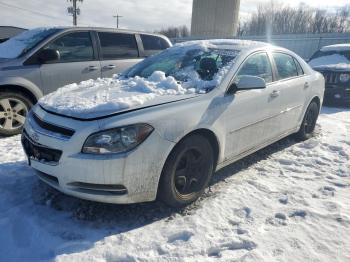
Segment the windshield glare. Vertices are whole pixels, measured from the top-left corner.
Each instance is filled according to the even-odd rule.
[[[61,30],[57,28],[38,28],[36,29],[28,30],[0,44],[0,58],[5,58],[9,59],[13,58],[17,58],[31,50],[38,44],[48,37],[52,35]]]
[[[219,84],[239,53],[239,51],[230,49],[210,48],[203,48],[199,46],[185,47],[179,46],[175,46],[154,56],[147,58],[127,71],[124,75],[124,77],[135,77],[137,76],[147,78],[152,75],[155,71],[160,71],[164,72],[166,76],[174,77],[179,82],[181,82],[184,88],[194,88],[198,89],[213,88]]]

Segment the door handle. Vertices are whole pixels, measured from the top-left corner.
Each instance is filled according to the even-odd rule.
[[[310,86],[308,82],[305,82],[304,87],[306,89],[310,87],[308,86]]]
[[[96,66],[90,66],[87,68],[89,71],[93,71],[98,70],[98,67]]]
[[[108,70],[110,70],[116,68],[116,65],[114,65],[110,64],[112,65],[107,65],[103,67],[103,69]]]
[[[270,95],[272,97],[278,97],[280,95],[280,91],[274,90],[273,91]]]

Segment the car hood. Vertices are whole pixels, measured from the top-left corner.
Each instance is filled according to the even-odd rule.
[[[59,89],[55,92],[44,97],[39,100],[39,105],[45,110],[52,113],[78,119],[96,119],[132,111],[163,104],[175,102],[180,100],[189,99],[198,96],[194,89],[188,89],[184,88],[172,77],[165,77],[165,74],[161,72],[155,72],[147,79],[139,77],[124,79],[115,78],[91,80],[85,81],[79,84],[72,84]]]

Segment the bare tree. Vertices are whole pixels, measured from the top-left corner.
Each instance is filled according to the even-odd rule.
[[[190,34],[190,32],[187,26],[185,25],[181,26],[177,26],[179,27],[172,26],[155,32],[165,35],[170,38],[179,38],[188,37]]]
[[[301,4],[295,8],[276,2],[272,0],[269,4],[262,4],[257,7],[257,11],[253,13],[248,21],[240,25],[239,30],[239,34],[254,35],[285,34],[308,33],[321,33],[344,32],[350,32],[350,5],[344,6],[333,12],[317,8],[311,8],[305,4]]]

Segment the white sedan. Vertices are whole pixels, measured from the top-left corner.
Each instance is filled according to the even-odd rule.
[[[300,139],[308,139],[313,133],[323,100],[325,83],[322,75],[314,71],[297,55],[289,50],[258,42],[231,40],[191,41],[176,45],[159,54],[146,59],[123,74],[110,79],[92,80],[66,86],[40,100],[29,114],[23,130],[22,143],[30,164],[37,172],[39,178],[53,187],[67,194],[90,200],[113,203],[130,203],[152,201],[157,198],[170,206],[181,207],[194,201],[203,193],[215,171],[295,132]]]

